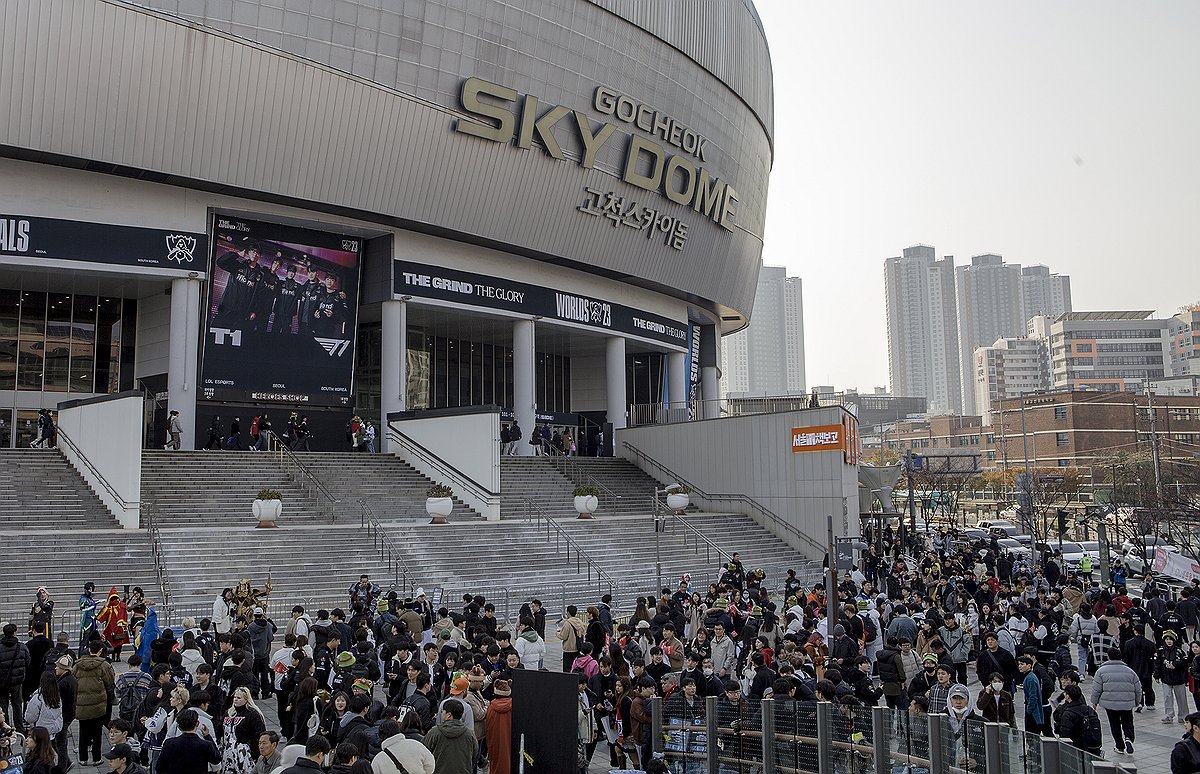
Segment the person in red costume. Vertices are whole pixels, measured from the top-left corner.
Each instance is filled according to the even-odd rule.
[[[116,586],[112,586],[107,602],[96,618],[97,624],[102,628],[103,636],[106,642],[113,651],[113,658],[119,661],[123,645],[129,642],[127,607],[117,592]]]

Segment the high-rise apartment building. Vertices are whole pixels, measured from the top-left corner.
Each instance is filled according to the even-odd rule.
[[[1021,269],[1021,281],[1022,315],[1023,320],[1040,315],[1047,316],[1052,320],[1064,313],[1072,310],[1070,277],[1066,275],[1052,274],[1049,268],[1043,265],[1026,266]]]
[[[975,405],[986,426],[992,424],[992,411],[1000,400],[1017,397],[1023,393],[1047,390],[1051,387],[1049,364],[1045,350],[1045,340],[1038,338],[1001,338],[990,346],[975,348],[972,358],[974,377],[973,389]]]
[[[903,250],[902,255],[885,260],[885,294],[887,318],[890,386],[893,394],[927,398],[930,414],[961,413],[962,397],[953,255],[937,260],[933,246],[917,245]]]
[[[805,392],[805,380],[802,282],[800,278],[788,277],[785,267],[763,266],[760,271],[755,297],[752,323],[745,329],[722,340],[722,378],[724,382],[722,393],[726,395],[780,395]]]
[[[1170,339],[1170,359],[1171,371],[1174,376],[1183,376],[1200,375],[1200,305],[1186,307],[1178,314],[1168,320],[1168,332]]]
[[[1022,270],[1019,265],[1004,263],[1001,256],[993,254],[973,255],[970,264],[955,268],[955,277],[963,402],[962,413],[969,415],[982,414],[976,404],[976,369],[972,356],[977,348],[989,346],[999,339],[1022,336],[1026,319],[1023,315]]]

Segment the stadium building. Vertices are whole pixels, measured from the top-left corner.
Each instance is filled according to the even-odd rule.
[[[604,426],[624,427],[629,405],[717,397],[720,336],[747,324],[756,286],[772,151],[772,73],[764,32],[751,1],[651,3],[634,0],[436,0],[400,3],[359,0],[18,0],[7,5],[0,72],[0,446],[28,444],[38,412],[67,400],[140,389],[155,400],[146,417],[148,440],[162,444],[166,408],[180,411],[186,449],[201,443],[212,418],[269,413],[278,427],[293,410],[308,415],[315,446],[341,447],[343,425],[352,412],[377,419],[402,410],[498,404],[530,430],[539,419],[572,429],[586,451]]]

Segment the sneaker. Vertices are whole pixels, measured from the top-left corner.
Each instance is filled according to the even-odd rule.
[[[1132,755],[1134,752],[1134,747],[1132,741],[1127,740],[1125,744],[1125,750],[1126,754]]]
[[[1123,747],[1118,747],[1114,749],[1114,753],[1117,755],[1123,755],[1125,752]]]
[[[1135,713],[1141,713],[1143,709],[1143,707],[1141,706],[1139,706],[1135,708]]]
[[[1174,724],[1174,718],[1170,716],[1164,716],[1160,722],[1164,724]]]

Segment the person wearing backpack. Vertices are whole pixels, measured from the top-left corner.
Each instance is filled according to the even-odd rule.
[[[1074,746],[1098,757],[1101,755],[1102,739],[1102,731],[1099,717],[1095,710],[1084,701],[1081,689],[1076,683],[1063,688],[1066,699],[1053,713],[1055,729],[1059,737],[1069,739]]]

